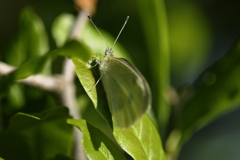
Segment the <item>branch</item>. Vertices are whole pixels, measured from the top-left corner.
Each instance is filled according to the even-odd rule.
[[[60,91],[60,90],[59,86],[63,86],[61,84],[65,83],[64,82],[63,78],[60,76],[50,76],[42,75],[38,74],[40,75],[34,75],[30,76],[27,78],[19,80],[17,80],[17,83],[19,83],[23,84],[37,88],[50,92],[59,93]],[[17,68],[0,61],[0,76],[6,75],[15,70]]]
[[[0,76],[6,75],[10,73],[11,72],[17,68],[15,67],[14,67],[2,62],[0,62]]]

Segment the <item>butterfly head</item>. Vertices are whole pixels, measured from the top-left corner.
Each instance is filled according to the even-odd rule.
[[[106,51],[105,52],[105,56],[108,57],[112,57],[113,56],[113,52],[112,48],[107,47]]]

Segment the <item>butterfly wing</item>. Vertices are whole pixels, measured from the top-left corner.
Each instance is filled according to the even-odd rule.
[[[101,81],[102,81],[107,97],[110,110],[113,116],[113,121],[114,125],[120,128],[127,128],[134,124],[139,119],[144,115],[151,106],[151,92],[148,83],[142,75],[130,62],[125,59],[119,58],[109,58],[100,69],[102,77]]]

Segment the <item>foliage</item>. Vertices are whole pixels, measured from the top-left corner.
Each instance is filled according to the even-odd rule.
[[[240,41],[237,41],[225,55],[200,73],[200,69],[205,61],[212,40],[209,25],[203,13],[194,3],[186,2],[173,2],[173,4],[157,0],[137,0],[129,3],[134,5],[136,11],[132,19],[138,17],[140,26],[135,31],[141,30],[141,44],[137,45],[129,43],[130,35],[123,32],[122,38],[123,46],[118,42],[114,48],[115,57],[123,57],[136,64],[142,70],[152,89],[153,97],[152,110],[130,128],[123,130],[114,126],[108,106],[105,92],[101,83],[93,87],[100,76],[98,67],[91,67],[97,65],[92,57],[104,57],[96,53],[103,53],[106,45],[99,34],[91,24],[86,24],[78,36],[79,40],[68,38],[77,18],[72,15],[65,13],[58,15],[52,25],[52,38],[47,32],[41,19],[32,8],[26,7],[22,12],[19,22],[19,32],[3,56],[4,62],[18,68],[6,75],[0,77],[0,95],[1,101],[0,118],[2,127],[0,131],[0,159],[46,159],[50,160],[59,159],[67,160],[72,159],[73,141],[73,127],[79,129],[83,134],[81,142],[88,159],[126,159],[130,157],[137,160],[142,159],[162,160],[171,159],[177,159],[179,153],[184,145],[194,133],[221,116],[239,107],[240,101],[240,87],[239,80],[240,64]],[[77,101],[83,119],[73,119],[69,114],[68,108],[60,106],[58,101],[51,94],[17,83],[21,80],[35,74],[54,75],[50,66],[56,64],[61,66],[60,57],[70,58],[75,67],[78,79],[75,83],[77,90]],[[178,86],[187,79],[182,78],[187,75],[194,76],[196,80],[191,85],[187,85],[176,90],[171,87],[171,74],[174,74],[173,85]],[[100,30],[108,44],[113,44],[114,38],[107,32],[101,29]],[[132,38],[139,39],[139,34]],[[135,26],[129,22],[130,27]],[[53,48],[51,43],[56,44]]]

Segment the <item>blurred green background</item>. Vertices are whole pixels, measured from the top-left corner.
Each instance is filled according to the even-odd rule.
[[[201,0],[189,1],[165,0],[167,12],[170,44],[171,74],[171,85],[177,89],[182,86],[193,82],[201,72],[214,62],[227,53],[230,48],[240,35],[240,1],[232,0]],[[118,42],[124,46],[134,63],[147,79],[151,86],[151,77],[148,66],[151,62],[148,56],[146,42],[136,6],[136,1],[118,0],[99,0],[96,13],[93,17],[95,24],[109,33],[114,37],[116,37],[127,15],[129,15],[130,19]],[[210,160],[214,159],[223,160],[228,159],[235,160],[240,159],[240,154],[238,150],[240,146],[240,131],[239,127],[240,117],[240,111],[239,109],[220,118],[197,132],[183,148],[180,154],[179,160]],[[17,0],[19,1],[10,0],[6,1],[0,0],[0,60],[5,62],[9,58],[7,54],[11,44],[16,38],[18,31],[20,14],[22,9],[27,6],[32,6],[33,8],[43,21],[48,35],[49,46],[51,50],[56,47],[52,37],[51,30],[52,24],[55,18],[62,13],[66,12],[76,15],[77,13],[74,9],[74,3],[70,0],[47,0]],[[25,88],[25,93],[18,93],[20,90],[13,86],[9,92],[24,96],[26,98],[16,97],[12,96],[11,100],[5,99],[1,102],[8,120],[15,112],[20,111],[29,113],[41,111],[52,106],[56,105],[51,96],[35,89],[20,85],[20,87]],[[61,65],[62,59],[58,58],[52,66],[52,72],[57,73],[61,71]],[[78,94],[85,93],[78,82]],[[84,97],[79,97],[82,104]],[[89,111],[84,115],[88,118]],[[31,108],[32,104],[37,107]]]

